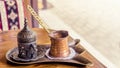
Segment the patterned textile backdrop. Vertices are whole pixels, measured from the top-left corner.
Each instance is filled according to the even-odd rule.
[[[1,17],[0,22],[0,29],[5,30],[18,29],[23,27],[24,21],[24,14],[22,0],[3,0],[5,1],[0,1],[0,14],[1,12],[0,19]]]

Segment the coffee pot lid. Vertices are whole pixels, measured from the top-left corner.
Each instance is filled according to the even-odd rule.
[[[25,19],[24,22],[25,23],[23,29],[18,33],[17,38],[18,42],[23,43],[27,43],[36,41],[36,36],[35,32],[34,32],[28,27],[27,23],[28,23],[27,19]]]

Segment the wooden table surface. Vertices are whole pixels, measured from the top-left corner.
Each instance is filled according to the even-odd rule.
[[[81,67],[80,65],[71,64],[67,64],[53,63],[43,63],[28,65],[17,65],[8,63],[5,57],[7,51],[13,48],[17,47],[17,36],[16,36],[19,31],[20,30],[15,30],[17,31],[3,31],[0,35],[2,37],[3,41],[0,42],[0,67],[5,68],[27,68],[25,67],[30,68],[106,68],[106,67],[91,55],[87,51],[82,54],[82,56],[88,59],[94,63],[94,65],[92,66],[86,66],[82,67],[84,66]],[[37,33],[37,44],[50,44],[50,40],[46,32],[42,29],[38,28],[36,28],[32,29]]]

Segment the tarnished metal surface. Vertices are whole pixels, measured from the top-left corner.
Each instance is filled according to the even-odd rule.
[[[31,31],[27,25],[27,21],[25,18],[25,24],[23,29],[19,32],[17,36],[18,46],[18,57],[16,57],[25,61],[27,60],[28,61],[32,59],[35,59],[37,56],[37,52],[36,39],[36,35],[32,30]]]

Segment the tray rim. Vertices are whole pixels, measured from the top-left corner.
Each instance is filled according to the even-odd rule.
[[[49,62],[48,60],[46,61],[40,61],[40,60],[32,61],[28,62],[30,61],[26,62],[19,62],[12,60],[9,56],[10,53],[18,47],[16,47],[11,49],[6,53],[5,57],[6,55],[6,58],[8,61],[13,63],[16,64],[28,65],[31,64],[43,63],[47,62],[45,63],[54,63],[52,62],[61,63],[71,63],[73,64],[84,65],[84,66],[87,65],[80,62],[74,60],[74,61],[76,62],[72,62],[73,60],[71,59],[66,59],[64,60],[72,60],[71,62],[70,61],[63,61],[64,59],[61,60],[53,60],[55,59],[51,60],[49,58]],[[79,55],[85,52],[86,50],[84,48],[84,52],[83,50]],[[45,55],[41,58],[39,59],[42,59],[44,57],[45,59]],[[37,46],[41,46],[43,45],[39,45]],[[78,54],[77,52],[76,54]],[[91,63],[92,63],[92,62],[91,61]]]

